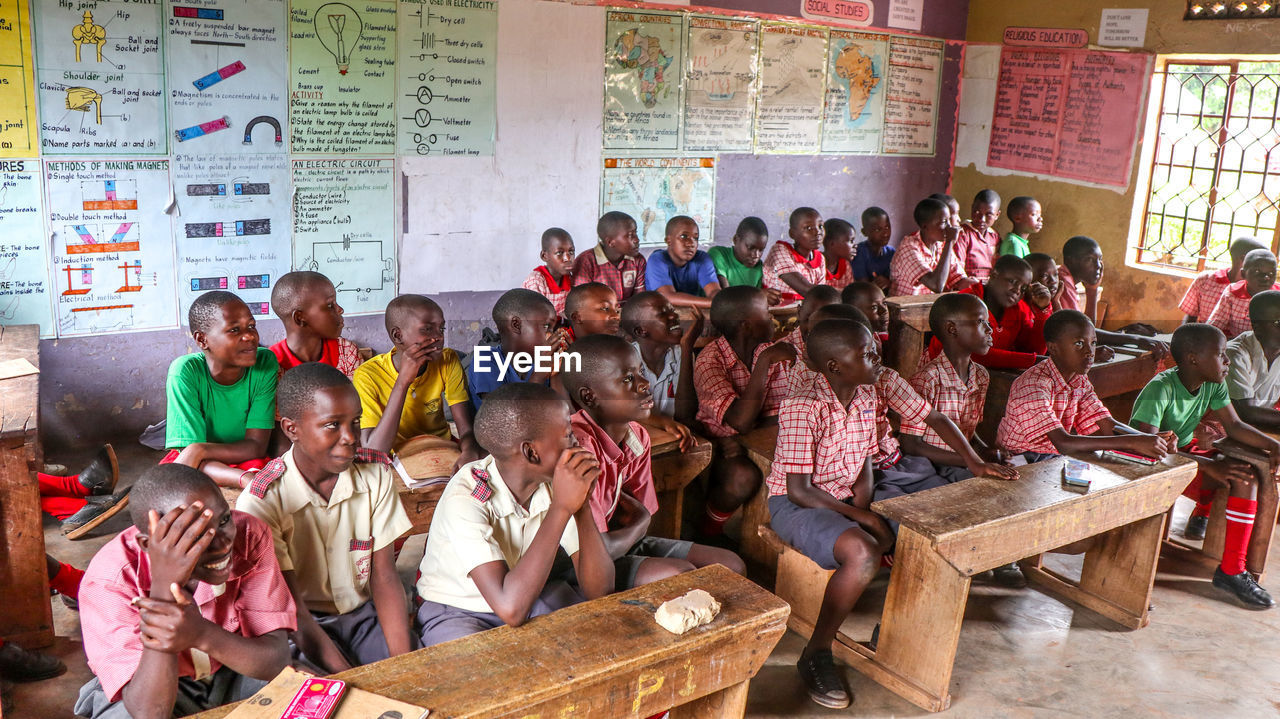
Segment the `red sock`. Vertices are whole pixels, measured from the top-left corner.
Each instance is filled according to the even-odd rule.
[[[732,515],[732,512],[726,513],[721,513],[715,510],[708,504],[703,517],[700,530],[704,536],[714,536],[722,534],[724,526]]]
[[[37,473],[41,497],[81,497],[88,496],[89,490],[79,483],[77,475],[63,476],[41,473]]]
[[[80,583],[84,575],[84,571],[64,563],[60,563],[58,571],[49,579],[50,587],[62,594],[77,600]]]
[[[1228,500],[1226,508],[1226,530],[1221,567],[1224,572],[1230,575],[1236,575],[1244,571],[1248,546],[1252,532],[1257,505],[1255,500],[1231,496]]]
[[[77,512],[86,505],[86,500],[80,497],[42,496],[40,502],[42,511],[49,514],[59,520],[64,520]]]
[[[1192,516],[1208,517],[1211,512],[1212,503],[1215,492],[1214,490],[1209,490],[1201,489],[1198,496],[1196,506],[1192,513]]]

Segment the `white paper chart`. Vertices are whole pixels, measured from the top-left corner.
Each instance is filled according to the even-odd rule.
[[[44,231],[43,202],[40,191],[41,165],[37,159],[0,160],[0,325],[38,324],[41,337],[51,337],[54,331],[47,266],[47,235]]]

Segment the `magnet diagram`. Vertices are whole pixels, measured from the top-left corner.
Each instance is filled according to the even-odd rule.
[[[272,279],[269,273],[237,274],[225,268],[210,268],[205,272],[185,278],[191,293],[197,294],[212,290],[238,290],[271,289]],[[255,196],[270,196],[272,186],[267,182],[256,182],[247,177],[239,177],[227,182],[189,183],[185,188],[186,196],[196,198],[224,198],[232,202],[251,202]],[[193,239],[269,235],[271,231],[271,219],[250,217],[220,221],[184,223],[185,237]],[[252,314],[259,316],[270,314],[270,302],[247,302]]]

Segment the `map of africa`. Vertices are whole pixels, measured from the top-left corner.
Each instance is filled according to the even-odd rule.
[[[616,210],[625,212],[636,219],[641,245],[658,245],[663,243],[666,223],[672,216],[689,215],[698,223],[701,236],[709,240],[713,235],[714,169],[698,167],[657,168],[652,167],[616,167],[604,169],[601,213]]]
[[[847,94],[847,115],[849,121],[856,124],[862,114],[873,91],[879,85],[881,78],[876,72],[872,59],[863,53],[860,47],[849,43],[841,49],[836,58],[834,65],[836,76],[845,82]]]
[[[638,29],[632,29],[623,33],[616,41],[614,47],[615,59],[621,66],[638,71],[642,101],[646,108],[653,108],[657,104],[659,96],[666,98],[671,90],[665,78],[665,72],[673,58],[663,52],[659,38],[642,35]]]
[[[888,43],[883,35],[853,31],[832,30],[829,41],[828,72],[822,143],[823,151],[856,154],[874,154],[879,152],[884,127],[886,78],[889,56]]]

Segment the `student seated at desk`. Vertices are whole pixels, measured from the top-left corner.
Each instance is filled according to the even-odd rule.
[[[1229,489],[1226,511],[1226,533],[1221,564],[1214,572],[1212,585],[1231,593],[1249,609],[1268,609],[1276,603],[1255,579],[1261,573],[1268,548],[1250,541],[1259,498],[1265,493],[1275,502],[1275,478],[1280,469],[1280,443],[1241,420],[1232,407],[1226,384],[1228,365],[1225,336],[1212,325],[1193,323],[1180,326],[1173,334],[1171,345],[1177,367],[1161,372],[1146,385],[1135,400],[1131,422],[1137,431],[1173,434],[1180,452],[1192,457],[1199,465],[1196,477],[1182,494],[1198,501],[1193,517],[1207,517],[1215,490],[1225,487]],[[1228,458],[1212,447],[1199,446],[1194,436],[1197,425],[1208,416],[1221,423],[1229,438],[1262,451],[1270,457],[1271,476],[1258,478],[1249,464]]]
[[[575,286],[568,294],[565,306],[565,317],[569,323],[566,339],[570,342],[578,338],[592,334],[604,334],[617,335],[620,329],[621,315],[618,296],[609,286],[601,283],[591,282]]]
[[[695,418],[698,403],[693,384],[694,346],[702,332],[704,317],[700,310],[694,307],[692,321],[687,331],[681,324],[675,308],[667,298],[657,292],[647,291],[634,296],[622,307],[621,326],[623,334],[638,350],[641,358],[640,371],[645,380],[649,383],[654,403],[653,413],[687,424]]]
[[[1280,284],[1275,283],[1277,268],[1277,257],[1265,248],[1248,251],[1243,261],[1240,280],[1223,288],[1217,304],[1207,319],[1207,323],[1221,329],[1229,340],[1251,328],[1248,312],[1251,297],[1266,290],[1280,290]]]
[[[360,398],[351,382],[337,369],[318,363],[306,363],[283,375],[276,396],[281,428],[293,446],[283,455],[267,464],[237,501],[237,509],[263,521],[271,531],[276,558],[297,608],[297,626],[294,643],[306,660],[331,674],[412,650],[408,608],[396,569],[393,543],[412,526],[399,500],[396,477],[387,454],[360,447]]]
[[[797,310],[795,327],[778,341],[791,344],[795,349],[797,358],[803,358],[805,354],[805,338],[813,323],[813,316],[816,310],[827,306],[841,303],[841,294],[834,286],[824,285],[816,285],[806,292]],[[803,363],[798,361],[792,365],[791,370],[801,367]]]
[[[458,432],[461,454],[457,462],[462,465],[480,455],[472,433],[472,411],[466,388],[463,368],[455,351],[444,347],[445,320],[440,306],[422,294],[399,295],[388,304],[383,321],[394,348],[389,352],[375,356],[358,368],[352,380],[362,400],[361,442],[366,448],[389,453],[417,435],[433,435],[449,440],[450,431],[441,402],[442,395],[448,403]]]
[[[892,236],[892,225],[888,212],[879,207],[873,206],[865,209],[861,215],[861,232],[866,239],[855,246],[851,263],[855,281],[871,282],[884,291],[890,288],[890,268],[895,249],[889,246]]]
[[[230,509],[217,487],[204,474],[184,465],[170,464],[149,468],[132,488],[132,525],[104,546],[92,559],[80,588],[80,615],[85,653],[94,677],[80,689],[74,713],[93,719],[154,719],[183,716],[249,697],[277,675],[289,663],[288,633],[296,629],[295,605],[277,563],[270,530],[257,518]]]
[[[282,373],[306,362],[319,362],[335,367],[349,378],[362,362],[356,345],[340,336],[344,325],[342,308],[337,301],[336,290],[331,281],[321,273],[308,271],[293,271],[280,276],[272,290],[271,308],[284,324],[287,338],[269,347],[277,360]]]
[[[963,268],[954,251],[955,242],[958,235],[958,225],[951,222],[951,210],[945,202],[930,197],[919,201],[912,215],[920,230],[903,238],[892,258],[890,296],[907,296],[963,289],[973,284],[973,280],[965,275]]]
[[[1062,295],[1066,288],[1059,275],[1057,263],[1052,256],[1046,253],[1033,252],[1026,255],[1023,259],[1030,265],[1032,272],[1031,284],[1026,286],[1023,299],[1029,302],[1032,294],[1039,293],[1034,285],[1039,285],[1048,290],[1050,298],[1050,307],[1053,312],[1063,309],[1062,304]]]
[[[1087,376],[1095,356],[1096,340],[1093,325],[1082,312],[1061,309],[1047,320],[1043,329],[1049,358],[1039,362],[1014,380],[997,431],[997,445],[1012,454],[1023,454],[1028,463],[1037,462],[1068,452],[1085,452],[1114,449],[1162,459],[1173,449],[1162,435],[1140,433],[1117,433],[1129,428],[1115,421],[1097,396]]]
[[[574,262],[575,250],[573,239],[567,231],[553,226],[542,233],[540,257],[545,264],[534,268],[523,282],[522,287],[546,297],[552,304],[557,316],[563,314],[566,296],[573,286],[572,266]]]
[[[955,246],[956,259],[961,263],[965,274],[977,282],[984,282],[991,273],[993,259],[1001,242],[999,235],[992,227],[1000,215],[1001,198],[994,190],[984,189],[976,194],[972,203],[969,218],[961,223]]]
[[[1035,198],[1027,196],[1016,196],[1008,203],[1006,214],[1014,227],[999,245],[998,255],[1013,255],[1025,259],[1030,252],[1029,241],[1030,235],[1040,232],[1043,226],[1043,219],[1041,205]]]
[[[280,366],[271,350],[260,347],[256,323],[247,305],[234,293],[217,290],[198,296],[189,307],[188,322],[192,337],[200,351],[174,359],[169,368],[166,383],[167,418],[165,447],[170,450],[160,463],[175,463],[204,471],[221,487],[244,488],[255,472],[268,462],[268,441],[275,426],[275,388]]]
[[[696,222],[691,217],[679,215],[668,220],[665,231],[666,249],[654,251],[647,260],[645,284],[646,288],[661,293],[677,306],[705,308],[710,308],[711,299],[720,288],[714,264],[707,253],[699,249],[699,230]]]
[[[1270,432],[1280,431],[1280,411],[1276,408],[1280,400],[1280,362],[1275,362],[1280,355],[1280,292],[1268,290],[1252,296],[1248,309],[1252,330],[1241,333],[1227,343],[1226,349],[1229,365],[1226,383],[1233,407],[1242,421]],[[1194,538],[1204,538],[1202,529]]]
[[[569,348],[581,356],[581,368],[566,369],[560,377],[577,411],[572,418],[573,432],[579,444],[593,453],[600,463],[601,472],[587,500],[610,555],[615,560],[616,582],[619,591],[712,564],[721,564],[743,575],[746,567],[737,555],[724,549],[647,535],[650,518],[659,508],[652,474],[650,437],[639,421],[647,418],[654,405],[649,385],[641,376],[639,352],[623,339],[607,335],[593,335],[577,341]]]
[[[1182,323],[1206,322],[1220,299],[1223,291],[1226,287],[1242,279],[1241,272],[1245,256],[1252,250],[1267,248],[1253,237],[1241,237],[1232,240],[1228,250],[1231,262],[1230,267],[1216,270],[1207,270],[1196,276],[1184,295],[1178,306],[1186,314]]]
[[[619,301],[624,301],[636,293],[645,289],[647,259],[639,251],[639,238],[636,232],[637,226],[633,218],[624,212],[611,211],[604,214],[597,223],[599,242],[591,251],[577,256],[573,265],[573,286],[589,283],[603,283],[613,291]]]
[[[1096,241],[1086,236],[1081,235],[1067,239],[1062,248],[1063,263],[1058,268],[1059,278],[1063,285],[1059,299],[1059,308],[1084,312],[1092,324],[1097,325],[1097,306],[1105,267],[1102,252]],[[1135,346],[1142,350],[1155,352],[1158,360],[1168,359],[1169,355],[1168,344],[1149,338],[1156,333],[1155,328],[1143,323],[1134,323],[1121,327],[1117,333],[1096,329],[1097,344],[1109,346]],[[1081,308],[1077,291],[1076,282],[1083,283],[1086,299],[1085,306]]]
[[[789,395],[782,403],[776,449],[767,484],[772,528],[782,540],[824,568],[835,571],[824,590],[821,611],[797,667],[811,699],[824,707],[845,708],[852,702],[851,694],[830,650],[838,629],[877,572],[881,557],[893,544],[893,534],[886,521],[868,509],[872,496],[872,456],[876,451],[876,399],[873,387],[877,356],[872,336],[865,326],[849,319],[822,320],[811,330],[807,344],[808,362],[820,373],[810,385]]]
[[[869,321],[880,348],[888,341],[889,311],[885,296],[879,285],[869,282],[860,281],[850,284],[841,292],[841,301],[858,309]]]
[[[614,591],[614,564],[597,529],[588,498],[593,482],[602,476],[599,463],[589,450],[575,446],[570,420],[570,406],[551,389],[531,382],[498,386],[476,414],[476,437],[490,456],[462,466],[445,487],[432,521],[416,587],[423,601],[417,616],[424,648],[504,625],[518,626],[530,619],[582,601],[583,597],[552,571],[560,548],[569,557],[585,599],[596,599]]]
[[[756,493],[763,479],[759,470],[735,438],[774,418],[787,390],[787,367],[797,359],[794,346],[785,342],[773,342],[774,324],[763,291],[747,287],[731,287],[721,291],[712,303],[710,321],[721,336],[704,348],[695,360],[694,383],[699,402],[696,419],[713,441],[712,473],[706,511],[699,531],[704,536],[719,536],[730,516]]]
[[[545,297],[529,289],[517,288],[505,292],[495,304],[491,312],[499,337],[498,345],[473,352],[464,365],[468,393],[473,407],[478,411],[487,395],[499,386],[515,382],[534,382],[548,384],[552,373],[538,372],[536,367],[529,368],[523,375],[513,365],[513,356],[522,355],[535,356],[539,351],[560,352],[568,345],[568,328],[557,328],[557,314],[551,302]]]
[[[768,240],[768,227],[759,217],[745,217],[739,224],[732,238],[731,247],[717,246],[710,248],[708,252],[716,269],[718,280],[721,288],[744,285],[762,289],[763,277],[763,265],[762,260]],[[777,305],[780,300],[780,293],[775,290],[766,290],[770,305]]]
[[[826,284],[826,268],[825,259],[821,250],[824,233],[822,218],[818,210],[808,207],[794,209],[789,218],[789,236],[792,242],[780,240],[771,248],[764,261],[763,286],[766,290],[773,290],[779,293],[782,304],[790,304],[800,300],[812,285]]]
[[[855,279],[851,262],[853,247],[854,228],[849,222],[838,218],[831,218],[824,223],[823,252],[826,268],[826,277],[825,284],[830,286],[840,291]]]

